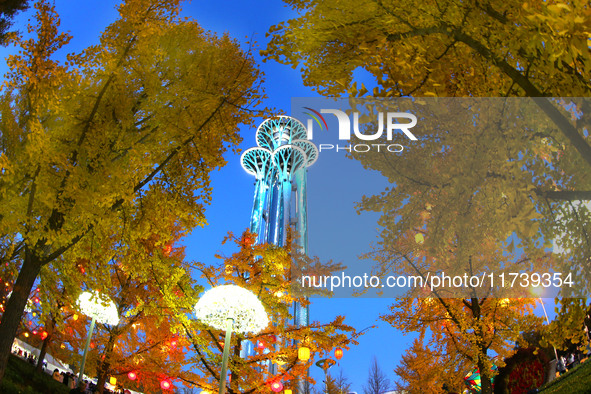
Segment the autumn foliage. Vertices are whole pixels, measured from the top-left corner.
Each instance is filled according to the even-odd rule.
[[[58,268],[62,277],[79,282],[82,274],[94,278],[99,288],[109,281],[110,271],[96,259],[82,270],[76,263],[89,258],[88,253],[110,243],[125,232],[124,212],[140,200],[154,222],[137,229],[146,238],[156,234],[164,244],[170,236],[166,221],[171,216],[186,230],[205,223],[204,206],[210,202],[209,172],[225,164],[223,153],[239,143],[238,124],[249,124],[256,111],[242,111],[260,100],[258,85],[260,76],[249,54],[241,50],[238,44],[227,36],[218,37],[206,32],[194,21],[178,17],[180,1],[128,0],[119,5],[119,18],[104,31],[99,43],[80,52],[67,54],[66,61],[58,61],[57,52],[67,50],[70,35],[58,31],[59,19],[49,1],[36,2],[36,17],[29,29],[32,39],[13,36],[13,43],[22,50],[6,59],[10,70],[5,77],[0,98],[0,171],[0,231],[3,235],[2,264],[18,258],[22,263],[0,327],[0,377],[4,370],[12,341],[30,292],[42,268],[62,259]],[[168,212],[170,216],[159,218],[156,212]]]
[[[198,264],[203,277],[209,285],[234,284],[252,291],[261,301],[271,321],[268,327],[258,334],[241,335],[235,333],[232,339],[229,367],[231,376],[227,389],[229,393],[272,393],[269,384],[276,379],[280,380],[285,388],[296,389],[298,381],[310,380],[306,372],[318,359],[329,357],[335,347],[346,347],[356,343],[356,330],[345,324],[343,315],[331,322],[323,323],[313,321],[307,326],[294,325],[294,302],[306,307],[310,302],[305,296],[294,294],[291,287],[292,275],[291,267],[296,259],[305,256],[297,256],[297,250],[292,247],[290,242],[284,247],[267,244],[259,245],[253,244],[254,235],[246,232],[240,238],[230,234],[226,241],[234,242],[239,250],[216,265]],[[223,346],[223,333],[198,322],[187,326],[187,333],[196,354],[190,359],[195,375],[191,384],[213,392],[219,381],[219,368]],[[309,361],[298,361],[298,349],[302,345],[312,350]],[[247,348],[255,350],[243,353]]]

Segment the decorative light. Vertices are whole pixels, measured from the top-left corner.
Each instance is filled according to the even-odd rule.
[[[107,297],[101,295],[97,290],[93,292],[83,292],[79,297],[77,303],[78,306],[85,315],[95,318],[100,323],[111,325],[117,325],[119,322],[117,308],[113,302]]]
[[[286,364],[287,362],[287,360],[285,356],[284,355],[280,355],[276,357],[274,361],[277,365],[282,366]]]
[[[115,386],[117,382],[117,379],[114,377],[110,377],[109,382],[110,384]]]
[[[292,394],[292,390],[290,389],[285,389],[284,392],[284,394]]]
[[[266,346],[265,345],[262,341],[258,341],[257,344],[257,348],[261,350],[265,349]]]
[[[78,297],[77,304],[83,313],[92,318],[90,327],[88,333],[84,350],[81,365],[79,370],[78,381],[82,381],[85,363],[89,345],[94,349],[94,344],[90,342],[96,321],[104,324],[115,325],[119,324],[119,318],[116,306],[108,297],[102,295],[97,291],[92,292],[84,292]]]
[[[302,361],[307,361],[310,357],[310,349],[307,347],[303,346],[298,349],[298,359]]]
[[[170,381],[166,379],[164,379],[160,381],[160,387],[164,390],[168,390],[170,389],[172,385]]]
[[[336,348],[334,354],[335,352],[335,357],[338,361],[339,360],[343,357],[343,349],[339,348]]]
[[[264,329],[268,324],[268,318],[264,308],[261,303],[253,293],[238,286],[232,285],[223,285],[211,289],[204,293],[195,306],[195,314],[198,319],[218,330],[226,330],[228,319],[234,319],[233,330],[245,334],[250,332],[257,333]]]
[[[165,256],[169,256],[172,251],[172,245],[166,245],[163,249],[163,254],[164,252]]]
[[[205,390],[203,390],[202,389],[201,394],[212,394],[212,392]]]
[[[282,385],[281,381],[275,380],[277,381],[273,381],[270,385],[272,391],[277,393],[283,390],[283,383]]]
[[[219,383],[219,394],[225,393],[227,366],[231,337],[233,330],[243,334],[250,332],[257,334],[267,326],[269,322],[266,312],[262,304],[252,292],[235,285],[223,285],[211,289],[204,293],[195,306],[195,316],[200,320],[218,330],[225,330],[225,339]]]
[[[129,379],[133,381],[134,380],[137,378],[137,374],[135,372],[131,371],[132,372],[129,372],[127,376],[128,376]]]
[[[79,316],[76,314],[73,315],[73,320],[76,321],[78,320]]]
[[[66,347],[66,345],[62,343],[60,346],[61,349],[65,349]]]
[[[27,331],[26,333],[25,331],[24,336],[28,338],[29,337],[29,333]]]
[[[45,331],[43,331],[41,335],[41,339],[44,340],[48,337],[48,333]]]

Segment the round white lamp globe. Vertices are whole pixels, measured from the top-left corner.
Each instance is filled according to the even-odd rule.
[[[221,330],[226,330],[228,318],[233,320],[233,330],[240,333],[258,333],[267,327],[269,321],[266,311],[258,298],[250,291],[235,285],[223,285],[211,289],[205,292],[195,306],[195,315],[200,320],[214,328]]]

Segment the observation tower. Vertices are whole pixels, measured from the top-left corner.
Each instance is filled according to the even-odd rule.
[[[307,137],[307,130],[301,122],[289,116],[278,116],[265,120],[256,131],[256,146],[247,150],[241,156],[242,167],[256,178],[254,200],[250,223],[250,231],[257,234],[256,243],[269,243],[284,246],[287,226],[294,226],[299,239],[297,240],[304,254],[308,252],[307,236],[307,168],[318,159],[318,148]],[[294,323],[299,326],[309,325],[308,309],[294,302]]]

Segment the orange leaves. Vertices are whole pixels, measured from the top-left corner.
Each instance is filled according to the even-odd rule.
[[[232,241],[238,249],[215,266],[199,264],[199,268],[204,276],[212,286],[233,283],[254,292],[263,304],[272,322],[265,331],[257,335],[245,335],[232,338],[230,367],[232,371],[231,388],[237,392],[268,392],[269,388],[261,385],[269,378],[269,361],[277,362],[277,368],[272,379],[281,379],[286,388],[289,381],[307,376],[305,371],[316,361],[332,353],[336,343],[345,348],[349,345],[357,343],[355,329],[346,325],[342,316],[337,317],[331,322],[322,323],[314,322],[307,326],[294,326],[293,302],[298,300],[303,307],[310,303],[304,296],[293,292],[291,267],[295,253],[291,245],[283,247],[266,244],[255,244],[255,235],[246,230],[241,236],[229,234],[225,241]],[[197,373],[195,379],[204,387],[208,387],[214,363],[218,362],[221,355],[223,333],[212,330],[196,321],[193,326],[192,345],[201,352],[190,359]],[[298,361],[298,348],[304,345],[310,352],[310,358],[306,361]],[[252,354],[238,356],[247,349],[253,349]]]

